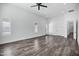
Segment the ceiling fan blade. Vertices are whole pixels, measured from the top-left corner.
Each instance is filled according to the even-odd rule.
[[[44,5],[40,5],[40,6],[45,7],[47,8],[48,7]]]
[[[30,7],[35,7],[39,5],[34,5]]]

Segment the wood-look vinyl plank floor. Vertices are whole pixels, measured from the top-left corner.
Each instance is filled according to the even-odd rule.
[[[67,39],[61,36],[47,35],[38,37],[35,38],[27,39],[15,42],[4,44],[0,45],[0,56],[78,56],[79,54],[78,46],[77,48],[76,45],[77,47],[76,42],[75,40],[71,38],[67,38]]]

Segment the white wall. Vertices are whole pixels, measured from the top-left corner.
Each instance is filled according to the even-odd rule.
[[[67,37],[67,30],[68,32],[67,23],[71,21],[72,21],[74,26],[74,37],[76,40],[76,21],[77,17],[76,12],[72,12],[74,13],[66,13],[63,15],[58,16],[51,19],[49,23],[49,34],[55,35],[59,35],[62,36]],[[51,24],[52,24],[52,25],[51,26]]]
[[[35,37],[43,35],[45,35],[45,29],[46,19],[42,17],[32,13],[19,7],[9,4],[1,4],[0,7],[0,44],[4,43],[11,42],[24,39]],[[3,31],[1,24],[2,26],[2,22],[5,21],[9,21],[11,24],[11,34],[3,35],[2,34],[2,29]],[[38,33],[33,32],[35,31],[34,27],[35,29],[34,24],[36,21],[38,24]]]
[[[76,30],[76,21],[77,17],[76,13],[76,4],[66,4],[65,7],[64,11],[62,15],[61,14],[58,16],[52,18],[49,22],[49,34],[55,35],[59,35],[62,36],[67,37],[67,24],[69,21],[73,21],[74,25],[74,38],[76,38],[76,32],[75,34]],[[68,11],[71,10],[75,10],[75,11],[70,13]]]
[[[64,19],[64,15],[60,15],[60,16],[55,17],[50,20],[49,25],[49,34],[55,35],[66,36],[66,29],[67,29],[65,25],[65,23],[66,23]]]

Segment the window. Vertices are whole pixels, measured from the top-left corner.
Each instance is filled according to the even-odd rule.
[[[3,21],[2,24],[2,35],[10,35],[11,33],[11,23],[8,21]]]

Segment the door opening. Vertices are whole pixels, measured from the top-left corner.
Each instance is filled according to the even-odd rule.
[[[73,37],[74,34],[74,25],[73,21],[69,21],[67,24],[67,38],[72,38],[73,40],[74,36]]]

